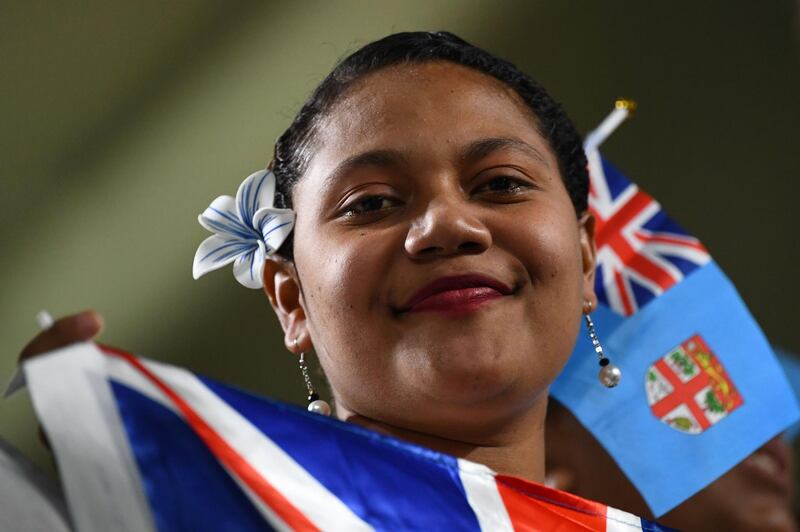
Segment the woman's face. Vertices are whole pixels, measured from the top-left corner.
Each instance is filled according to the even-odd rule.
[[[339,101],[319,127],[311,148],[314,154],[292,197],[297,215],[294,246],[296,276],[300,286],[299,308],[286,341],[298,336],[315,349],[341,409],[399,427],[469,441],[523,415],[539,403],[574,347],[583,301],[593,299],[594,256],[591,220],[577,218],[562,180],[557,161],[546,140],[537,131],[531,113],[518,96],[500,82],[475,71],[445,62],[387,68],[360,79]]]

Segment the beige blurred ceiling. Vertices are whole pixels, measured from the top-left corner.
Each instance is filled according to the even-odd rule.
[[[0,138],[4,154],[14,154],[4,160],[3,181],[13,192],[42,185],[50,180],[49,173],[60,167],[73,165],[98,143],[108,143],[117,123],[135,115],[164,87],[176,82],[195,60],[233,29],[254,9],[255,4],[198,0],[181,2],[6,2],[0,9],[0,48],[3,52],[3,75],[0,81],[0,97],[7,108]]]

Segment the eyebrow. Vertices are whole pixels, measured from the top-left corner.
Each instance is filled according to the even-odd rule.
[[[460,155],[462,161],[468,163],[475,162],[497,151],[506,150],[514,150],[529,156],[548,167],[549,165],[542,152],[530,144],[519,139],[508,137],[489,137],[476,140],[463,149]],[[338,164],[328,175],[325,179],[325,183],[334,183],[341,177],[360,167],[371,166],[388,168],[400,166],[407,162],[407,156],[400,151],[388,149],[378,149],[356,154],[347,158]]]
[[[373,150],[354,155],[347,158],[338,164],[333,171],[329,173],[325,180],[328,183],[332,183],[338,180],[338,178],[350,172],[359,167],[367,166],[386,167],[395,167],[399,166],[405,162],[407,158],[403,153],[395,150],[382,150]]]
[[[502,150],[511,150],[520,152],[535,159],[547,167],[550,166],[541,151],[532,145],[519,139],[508,137],[490,137],[477,140],[473,142],[464,149],[461,156],[462,160],[469,163],[477,161],[489,155],[494,152]]]

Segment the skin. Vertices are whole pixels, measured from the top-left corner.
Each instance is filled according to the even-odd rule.
[[[292,195],[295,209],[294,262],[268,259],[264,273],[265,291],[285,332],[285,344],[292,353],[315,351],[333,390],[338,417],[442,451],[483,463],[499,472],[544,481],[544,424],[548,388],[572,352],[584,302],[596,303],[593,289],[595,257],[593,218],[575,213],[550,145],[537,131],[535,118],[514,92],[493,78],[451,63],[438,62],[383,69],[359,80],[340,99],[319,126],[312,144],[310,164]],[[437,278],[467,274],[489,275],[514,290],[463,313],[401,311],[415,292]],[[26,346],[22,359],[96,335],[103,323],[92,311],[60,320]]]
[[[516,94],[501,83],[476,71],[444,62],[387,68],[360,79],[338,102],[319,127],[313,142],[313,156],[293,195],[296,213],[294,264],[271,260],[265,269],[265,289],[285,331],[285,343],[290,352],[315,351],[334,392],[337,416],[408,440],[486,464],[499,471],[541,481],[543,477],[543,428],[548,389],[573,349],[584,301],[595,303],[593,288],[594,263],[593,222],[589,216],[576,216],[549,144],[537,131],[534,117]],[[397,311],[423,286],[440,277],[475,273],[491,276],[513,288],[513,294],[493,300],[472,312],[454,315],[436,312],[410,313]]]
[[[660,524],[682,530],[743,532],[754,530],[792,532],[799,530],[791,508],[792,491],[771,481],[758,462],[758,451],[717,480],[677,507],[657,520]],[[554,487],[652,519],[651,514],[645,502],[611,457],[570,412],[557,404],[551,404],[548,412],[546,440],[547,452],[547,483]],[[784,442],[774,440],[765,445],[779,445]]]

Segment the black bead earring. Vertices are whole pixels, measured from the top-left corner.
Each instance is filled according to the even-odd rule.
[[[593,322],[590,316],[592,308],[592,303],[588,301],[584,303],[584,317],[592,344],[599,360],[600,370],[598,376],[601,383],[608,388],[612,388],[618,385],[621,379],[622,373],[618,367],[611,363],[605,354],[602,346],[597,336]]]
[[[310,412],[326,416],[331,415],[331,407],[326,401],[322,400],[316,392],[311,381],[307,364],[306,364],[304,351],[299,353],[299,364],[301,371],[307,390],[307,410]],[[293,339],[293,343],[296,350],[299,350],[297,339]]]

